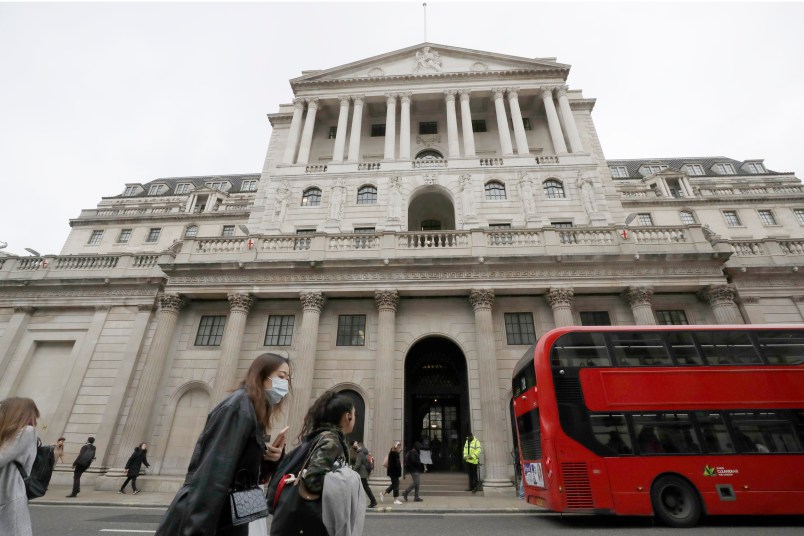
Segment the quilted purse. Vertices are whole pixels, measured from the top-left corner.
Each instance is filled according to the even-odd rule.
[[[268,516],[268,508],[263,490],[257,484],[243,489],[230,491],[229,495],[231,510],[231,518],[232,524],[236,526],[249,523]]]

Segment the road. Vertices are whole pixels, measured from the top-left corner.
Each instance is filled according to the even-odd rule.
[[[465,513],[443,514],[412,514],[371,513],[367,517],[363,536],[419,536],[423,534],[450,536],[483,535],[505,536],[541,534],[554,534],[586,536],[601,534],[621,535],[682,534],[664,527],[654,526],[649,518],[619,518],[615,517],[544,514],[471,514]],[[145,536],[153,534],[165,508],[134,508],[30,505],[35,536],[66,536],[70,535],[93,536]],[[804,517],[737,517],[705,519],[695,533],[729,536],[755,536],[760,531],[763,536],[788,536],[799,535],[804,527]]]

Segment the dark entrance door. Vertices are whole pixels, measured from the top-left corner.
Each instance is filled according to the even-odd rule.
[[[409,448],[417,441],[430,443],[434,470],[461,471],[463,439],[470,429],[467,372],[465,357],[457,345],[446,339],[438,337],[432,337],[423,340],[412,347],[407,356],[405,366],[405,404],[404,433],[405,447]]]

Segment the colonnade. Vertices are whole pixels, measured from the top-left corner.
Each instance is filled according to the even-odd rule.
[[[366,98],[363,93],[326,98],[321,97],[297,98],[293,100],[294,108],[282,161],[286,165],[309,163],[317,112],[322,101],[339,101],[339,108],[332,162],[343,162],[350,111],[352,116],[347,161],[353,163],[359,162],[363,114]],[[567,86],[551,86],[537,89],[544,104],[551,140],[556,154],[583,152],[583,148],[567,95]],[[473,89],[451,89],[443,91],[447,128],[448,158],[476,157],[470,100]],[[411,156],[411,104],[414,97],[412,92],[383,94],[386,104],[384,160],[409,160]],[[519,98],[520,88],[490,88],[494,105],[502,156],[515,155],[509,125],[509,115],[505,105],[507,99],[517,156],[525,156],[530,154]],[[461,128],[459,133],[455,99],[460,101]],[[397,102],[400,110],[399,138],[397,143]],[[415,97],[423,97],[431,94],[425,93]],[[565,133],[570,147],[565,142]],[[462,154],[460,137],[463,143]]]

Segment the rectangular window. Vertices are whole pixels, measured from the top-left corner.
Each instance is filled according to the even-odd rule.
[[[478,133],[487,132],[486,120],[472,120],[471,122],[472,126],[472,130],[474,133]]]
[[[753,174],[759,174],[766,173],[766,171],[763,164],[761,163],[748,163],[746,167],[747,167],[748,171]]]
[[[785,417],[783,412],[769,411],[757,411],[755,412],[735,412],[729,416],[735,435],[735,442],[738,451],[742,453],[798,453],[803,451],[797,438],[791,422]]]
[[[612,325],[608,311],[584,311],[580,313],[581,325],[586,326],[607,326]]]
[[[800,224],[804,225],[804,209],[793,209],[794,214],[799,224]]]
[[[532,130],[530,119],[526,117],[523,117],[523,126],[526,131],[528,131]]]
[[[230,237],[234,236],[235,225],[224,225],[222,229],[222,235],[220,236],[226,237]]]
[[[637,446],[640,453],[645,455],[658,454],[693,454],[701,452],[692,421],[687,413],[662,413],[658,414],[632,414],[634,428],[637,433]]]
[[[330,126],[328,132],[328,139],[336,139],[337,133],[337,126]]]
[[[758,210],[759,217],[763,224],[767,226],[772,225],[778,225],[775,219],[772,210]]]
[[[542,450],[540,432],[540,421],[538,407],[523,415],[517,417],[517,428],[519,432],[520,444],[520,451],[524,460],[533,461],[538,460],[542,458]]]
[[[511,224],[509,223],[496,223],[492,224],[489,224],[489,229],[493,230],[506,229],[511,229]]]
[[[161,185],[151,185],[149,189],[148,195],[150,196],[159,195],[159,194],[161,190]]]
[[[195,342],[195,346],[220,346],[226,320],[226,316],[202,316]]]
[[[715,165],[715,169],[718,174],[725,175],[731,175],[735,174],[734,166],[730,163],[719,163]]]
[[[699,353],[695,342],[691,333],[679,332],[666,332],[665,339],[670,350],[675,359],[677,364],[681,366],[689,366],[704,365],[703,361]]]
[[[221,191],[226,191],[226,188],[227,182],[223,181],[218,181],[216,182],[211,182],[206,184],[207,187]]]
[[[191,185],[188,183],[181,183],[176,186],[175,193],[178,194],[185,194],[189,192],[190,190]]]
[[[161,228],[151,228],[147,236],[146,241],[148,243],[154,243],[158,241],[161,233]]]
[[[372,124],[371,129],[371,137],[385,137],[386,126],[383,122],[383,124]]]
[[[100,244],[103,235],[103,231],[101,230],[93,230],[89,239],[88,244],[89,245],[96,245]]]
[[[536,342],[536,338],[532,313],[504,313],[507,341],[507,345],[529,345]]]
[[[693,176],[703,176],[705,173],[702,165],[698,164],[690,164],[686,166],[688,175]]]
[[[573,227],[573,223],[568,221],[552,221],[550,225],[556,228],[571,228]]]
[[[743,365],[762,364],[760,357],[747,332],[737,331],[733,332],[723,331],[715,331],[713,332],[699,332],[695,333],[702,354],[708,364],[713,365]]]
[[[270,315],[268,321],[267,329],[264,344],[266,346],[290,346],[292,343],[292,339],[295,322],[295,315]]]
[[[573,368],[601,366],[611,366],[611,361],[603,333],[578,332],[566,334],[560,337],[553,347],[551,354],[551,363],[555,366]]]
[[[132,229],[122,229],[119,234],[117,239],[117,243],[122,244],[128,243],[132,234]]]
[[[668,167],[667,165],[646,165],[642,167],[647,174],[647,175],[651,175],[659,172],[662,171]]]
[[[688,211],[681,211],[680,214],[682,224],[687,225],[692,225],[696,223],[693,213]]]
[[[250,192],[257,191],[257,187],[258,181],[256,180],[244,180],[241,184],[241,191],[248,192]]]
[[[366,315],[339,315],[338,328],[336,346],[365,346],[365,335]]]
[[[130,186],[126,187],[123,195],[129,197],[127,196],[132,196],[136,195],[137,191],[137,187],[135,186]]]
[[[735,453],[735,449],[732,441],[730,437],[723,417],[720,413],[708,412],[694,412],[695,417],[698,422],[702,435],[702,444],[705,452],[712,454],[728,454]]]
[[[779,364],[798,365],[804,363],[804,338],[799,332],[792,332],[756,331],[756,337],[762,352],[770,364]]]
[[[647,226],[652,226],[654,225],[651,214],[647,213],[639,213],[638,216],[638,221],[640,225]]]
[[[628,173],[627,168],[624,166],[611,166],[610,169],[613,178],[628,178]]]
[[[736,211],[728,210],[723,212],[723,216],[727,226],[733,227],[742,225]]]
[[[658,324],[663,325],[689,325],[686,315],[683,310],[665,310],[661,311],[656,311],[656,316]]]
[[[617,363],[621,366],[673,366],[670,357],[666,350],[659,333],[640,332],[632,333],[611,333],[610,338],[611,346]]]
[[[590,417],[593,433],[597,442],[608,448],[611,454],[618,455],[624,455],[633,454],[633,446],[631,440],[625,415],[619,414],[592,414]]]
[[[437,134],[438,130],[437,129],[437,122],[433,121],[434,122],[419,122],[419,134],[422,135],[433,134]]]

